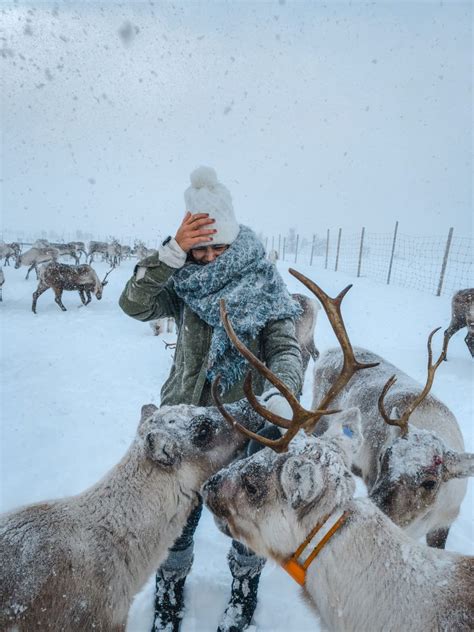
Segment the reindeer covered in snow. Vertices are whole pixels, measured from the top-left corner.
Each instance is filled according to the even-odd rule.
[[[250,376],[246,383],[246,394],[250,402],[263,417],[284,429],[285,434],[276,440],[261,437],[243,427],[221,403],[217,386],[212,390],[218,407],[233,427],[264,445],[266,449],[234,463],[212,477],[203,487],[203,498],[222,528],[261,555],[275,560],[301,585],[328,629],[340,632],[378,631],[397,632],[404,630],[423,632],[430,630],[468,632],[474,628],[474,558],[427,547],[413,540],[397,526],[369,499],[354,499],[355,483],[351,473],[351,466],[363,443],[360,410],[351,407],[331,420],[328,431],[320,437],[306,436],[300,430],[312,432],[329,404],[360,369],[369,368],[372,364],[361,364],[355,359],[340,313],[340,305],[344,292],[332,300],[308,279],[299,274],[299,279],[307,281],[323,304],[343,350],[344,362],[338,375],[312,412],[303,409],[281,381],[257,360],[237,338],[224,311],[223,322],[231,340],[252,366],[264,374],[287,399],[293,411],[293,419],[287,420],[271,414],[262,407],[252,391]],[[359,374],[368,377],[372,371],[364,371]]]
[[[195,503],[200,487],[209,476],[228,463],[246,440],[225,422],[216,408],[185,405],[157,407],[151,404],[143,406],[136,438],[122,460],[97,483],[79,495],[35,504],[3,515],[0,519],[0,630],[22,632],[44,629],[72,632],[124,632],[128,612],[133,598],[153,572],[166,557],[169,548],[180,534]],[[229,406],[229,410],[250,429],[257,431],[264,422],[244,400]]]
[[[465,341],[471,355],[474,357],[474,288],[460,290],[455,293],[452,299],[452,315],[450,324],[444,333],[444,347],[446,350],[450,339],[456,332],[465,327],[467,328],[467,332]]]
[[[62,302],[62,293],[64,290],[71,291],[78,290],[83,305],[88,305],[91,301],[91,292],[95,295],[98,300],[101,300],[104,286],[108,283],[107,277],[114,268],[108,271],[106,275],[101,282],[97,274],[91,266],[87,264],[83,264],[75,266],[54,262],[40,268],[39,283],[37,288],[33,295],[32,310],[36,315],[36,306],[38,297],[51,287],[55,295],[55,301],[62,311],[67,311]]]
[[[376,369],[365,375],[357,374],[333,401],[335,405],[343,408],[356,406],[361,410],[363,442],[354,463],[354,470],[361,475],[368,488],[370,497],[395,523],[404,528],[409,535],[415,538],[426,536],[428,545],[444,548],[451,524],[457,516],[467,488],[466,477],[474,475],[474,454],[464,453],[464,442],[456,418],[446,405],[429,393],[435,374],[444,357],[443,351],[436,363],[432,364],[431,340],[434,332],[428,338],[428,376],[424,388],[402,371],[379,356],[365,349],[355,348],[356,355],[362,362],[379,363]],[[313,407],[321,394],[336,378],[344,359],[339,349],[331,349],[323,354],[315,366]],[[320,428],[324,430],[324,422]]]
[[[0,242],[0,259],[5,258],[4,265],[9,267],[10,263],[10,258],[14,258],[15,262],[20,255],[21,251],[21,245],[17,242],[6,243],[4,242]]]
[[[50,246],[44,247],[38,247],[34,246],[17,257],[15,265],[15,270],[23,266],[28,266],[28,270],[25,278],[28,279],[32,269],[35,269],[37,280],[39,277],[37,265],[52,261],[56,261],[60,254],[58,249]]]

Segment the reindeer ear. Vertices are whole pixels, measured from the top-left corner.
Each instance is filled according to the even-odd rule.
[[[141,411],[141,422],[150,417],[158,408],[153,404],[147,404],[142,406]]]
[[[330,419],[328,429],[324,434],[324,438],[331,438],[337,441],[343,449],[351,462],[354,456],[359,450],[363,440],[363,436],[361,430],[361,416],[360,409],[356,407],[352,407],[345,410],[339,414],[334,416]]]
[[[474,454],[465,452],[466,453],[451,451],[445,451],[443,461],[444,461],[443,480],[447,481],[454,478],[462,478],[474,476]]]
[[[292,508],[296,509],[307,504],[316,498],[320,492],[320,485],[318,484],[317,475],[316,464],[307,458],[298,456],[296,457],[290,457],[285,463],[282,469],[281,478],[281,482],[283,490],[291,504]]]

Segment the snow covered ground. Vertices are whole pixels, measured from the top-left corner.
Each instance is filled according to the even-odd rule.
[[[63,299],[68,311],[64,313],[58,309],[50,290],[39,298],[37,316],[31,313],[31,295],[37,285],[33,274],[28,282],[24,280],[25,269],[4,268],[6,279],[0,306],[2,353],[1,499],[1,511],[27,503],[79,492],[94,482],[116,463],[134,437],[142,404],[152,402],[158,404],[160,387],[170,368],[172,350],[166,350],[162,340],[173,340],[171,333],[155,338],[149,326],[126,317],[117,306],[118,297],[135,264],[129,260],[111,274],[101,302],[94,300],[87,308],[81,307],[78,293],[65,293]],[[380,285],[366,279],[357,279],[326,271],[300,266],[300,270],[317,281],[330,294],[334,295],[349,282],[355,285],[344,301],[343,312],[352,342],[381,354],[420,381],[425,379],[427,334],[436,326],[446,327],[450,317],[450,299],[446,296],[439,298],[417,291]],[[210,515],[206,510],[197,531],[194,567],[186,585],[186,614],[182,628],[183,632],[213,632],[226,603],[230,586],[230,575],[225,561],[229,542],[216,528]],[[317,630],[315,616],[300,598],[297,586],[281,569],[269,563],[263,572],[255,621],[258,632],[301,632]],[[473,362],[463,341],[462,331],[451,340],[448,362],[440,366],[432,391],[453,410],[463,430],[467,449],[474,452],[473,401]],[[471,479],[461,514],[451,529],[447,549],[474,554],[473,508],[474,483]],[[137,597],[129,616],[128,632],[149,632],[151,619],[153,583],[151,579]],[[335,339],[321,311],[316,330],[316,342],[320,351],[334,345]],[[302,291],[302,286],[287,273],[288,263],[279,266],[292,291]],[[304,391],[304,403],[309,404],[311,385],[310,365]],[[99,262],[95,267],[103,277],[108,267]]]

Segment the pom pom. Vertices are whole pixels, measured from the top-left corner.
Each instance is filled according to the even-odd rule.
[[[210,167],[204,166],[200,166],[191,173],[190,178],[192,186],[197,189],[204,188],[211,188],[215,187],[218,183],[217,175],[214,169]]]

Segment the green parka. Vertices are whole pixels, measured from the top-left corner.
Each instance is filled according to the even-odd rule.
[[[177,323],[178,335],[174,359],[170,374],[161,391],[161,405],[189,404],[206,406],[213,405],[209,382],[206,378],[208,354],[211,342],[212,328],[205,322],[176,294],[168,281],[177,270],[160,261],[158,253],[140,261],[132,277],[127,283],[119,300],[119,305],[126,314],[138,320],[145,321],[166,317],[173,317]],[[294,393],[299,394],[302,387],[302,365],[301,352],[295,336],[295,327],[292,317],[279,320],[270,321],[251,342],[249,347]],[[223,402],[230,403],[243,398],[243,378],[222,395]],[[254,375],[253,385],[256,395],[273,386],[253,371]],[[138,279],[136,275],[138,268],[146,268],[144,276]]]

